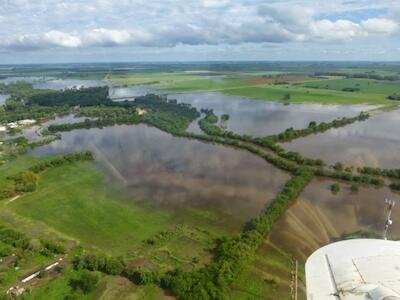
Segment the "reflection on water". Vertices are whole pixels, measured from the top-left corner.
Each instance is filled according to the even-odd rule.
[[[39,89],[47,89],[60,90],[73,88],[90,87],[106,86],[107,84],[106,82],[95,80],[90,80],[68,79],[54,79],[52,80],[48,80],[34,83],[33,87]]]
[[[391,192],[388,188],[377,189],[372,187],[361,187],[358,193],[351,193],[349,185],[341,184],[341,190],[337,195],[333,195],[330,190],[330,186],[333,182],[329,180],[314,179],[306,188],[299,199],[280,219],[274,226],[269,239],[276,244],[296,254],[300,257],[304,259],[314,251],[320,247],[329,243],[338,238],[345,233],[351,233],[360,230],[369,231],[381,235],[383,232],[385,217],[384,211],[385,207],[384,199],[387,198],[398,200],[400,196]],[[392,239],[400,239],[400,226],[396,225],[396,220],[400,220],[400,208],[395,208],[393,211],[394,226],[390,229],[389,236]]]
[[[127,99],[130,100],[134,97],[142,96],[147,94],[150,93],[156,93],[155,90],[148,86],[142,85],[134,85],[136,86],[118,87],[111,87],[109,91],[109,95],[111,99],[116,99],[113,101],[122,101]]]
[[[230,118],[228,124],[228,129],[235,132],[260,136],[279,133],[290,127],[299,128],[306,128],[311,120],[317,122],[330,121],[339,117],[356,115],[361,111],[367,110],[372,107],[359,105],[355,106],[331,105],[307,104],[297,104],[285,105],[279,102],[254,100],[235,96],[229,96],[218,93],[189,93],[187,94],[171,94],[167,97],[171,99],[176,99],[180,102],[188,103],[200,110],[202,108],[212,108],[218,115],[225,114],[229,114]]]
[[[6,100],[11,96],[9,95],[0,94],[0,106],[4,104],[5,104]]]
[[[311,157],[317,157],[322,159],[331,164],[333,164],[338,161],[358,166],[366,166],[392,168],[400,168],[400,132],[396,129],[400,128],[400,109],[376,115],[364,122],[358,122],[348,126],[337,129],[332,129],[326,132],[294,140],[293,142],[284,145],[285,149],[298,151],[304,155]]]
[[[175,137],[151,127],[144,125],[136,126],[117,126],[101,129],[77,130],[63,134],[62,140],[56,141],[49,145],[34,149],[30,154],[37,156],[42,156],[86,149],[95,151],[97,164],[105,171],[112,183],[116,184],[133,198],[139,200],[149,201],[163,207],[175,209],[189,207],[211,210],[222,216],[235,220],[234,225],[237,229],[246,221],[258,214],[280,189],[289,177],[286,173],[274,168],[261,159],[247,152],[222,146],[203,143],[193,140]]]
[[[23,76],[25,77],[19,76],[15,76],[17,77],[9,77],[2,79],[0,79],[0,83],[5,84],[14,83],[20,81],[24,81],[30,83],[40,82],[52,79],[52,77],[30,76]]]

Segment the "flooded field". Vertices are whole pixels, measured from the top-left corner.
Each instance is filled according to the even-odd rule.
[[[112,185],[119,186],[124,193],[130,195],[131,199],[142,201],[148,201],[161,207],[174,209],[187,208],[199,209],[213,212],[220,221],[229,227],[240,229],[244,222],[257,215],[280,189],[289,177],[289,175],[271,166],[261,159],[247,152],[222,146],[209,144],[187,139],[174,137],[157,129],[143,125],[136,126],[117,126],[101,129],[77,130],[62,134],[62,139],[45,146],[33,150],[28,154],[36,156],[45,156],[60,153],[89,149],[94,151],[98,165],[105,171]]]
[[[30,83],[38,83],[53,79],[55,79],[51,77],[39,76],[12,76],[14,77],[9,77],[2,79],[0,79],[0,83],[5,84],[14,83],[20,81],[24,81]]]
[[[73,88],[90,87],[104,86],[108,84],[107,83],[102,81],[94,80],[89,80],[69,79],[53,79],[51,80],[47,80],[34,83],[34,88],[41,89],[47,89],[60,90]]]
[[[6,101],[9,97],[9,95],[0,94],[0,106],[5,104]]]
[[[111,99],[116,99],[113,101],[133,100],[132,98],[134,97],[146,95],[146,94],[156,92],[151,87],[143,85],[135,85],[137,86],[117,87],[110,87],[109,94],[109,95]]]
[[[218,93],[189,93],[185,94],[169,94],[167,98],[176,99],[180,102],[188,103],[200,110],[201,108],[213,109],[217,115],[228,114],[230,118],[227,124],[227,129],[239,133],[261,136],[279,133],[290,127],[298,128],[298,129],[307,127],[310,121],[322,122],[331,121],[336,118],[347,116],[348,117],[356,115],[360,112],[370,109],[370,106],[361,105],[353,106],[329,105],[309,104],[297,104],[285,105],[279,102],[253,100],[241,97],[223,95]]]
[[[357,193],[351,192],[349,185],[340,183],[341,191],[335,195],[330,191],[330,186],[335,181],[328,180],[314,179],[306,188],[296,202],[280,219],[274,226],[269,238],[272,242],[304,259],[314,251],[320,247],[340,238],[344,235],[352,233],[360,230],[374,233],[382,237],[385,221],[385,198],[399,200],[399,195],[392,192],[387,188],[360,187]],[[389,232],[389,239],[400,239],[400,226],[393,226]],[[400,209],[393,209],[393,220],[400,220]]]
[[[294,140],[293,142],[284,144],[284,147],[289,150],[297,151],[306,156],[320,158],[330,164],[333,164],[338,161],[348,164],[358,166],[366,166],[390,168],[400,168],[400,157],[398,154],[400,150],[400,133],[395,129],[400,127],[400,110],[394,110],[388,112],[380,113],[363,122],[358,122],[348,126],[337,129],[332,129],[326,132]]]
[[[22,137],[22,136],[26,138],[31,142],[39,141],[44,138],[43,137],[40,133],[51,125],[70,123],[75,123],[84,121],[87,118],[81,117],[77,117],[72,114],[68,114],[70,115],[59,116],[44,123],[39,125],[34,125],[29,127],[25,129],[21,132],[17,134],[11,135],[6,135],[6,138],[13,138]]]

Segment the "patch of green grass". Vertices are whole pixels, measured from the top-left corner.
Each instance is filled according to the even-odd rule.
[[[393,94],[398,88],[398,84],[389,82],[359,79],[343,79],[313,80],[299,83],[279,85],[269,84],[252,84],[250,79],[262,78],[258,76],[245,75],[238,73],[234,77],[230,76],[222,78],[185,78],[181,80],[173,82],[165,82],[159,86],[171,91],[184,92],[195,92],[218,91],[229,95],[240,96],[263,100],[269,100],[282,101],[294,103],[311,103],[351,105],[356,104],[367,104],[391,106],[398,105],[393,101],[386,99],[389,94]],[[361,92],[344,92],[341,88],[355,86],[360,83],[361,88]],[[286,94],[290,94],[290,100],[285,99]],[[327,89],[326,85],[331,86],[331,89]]]
[[[326,80],[322,80],[300,84],[304,87],[310,87],[319,89],[323,89],[336,90],[340,91],[344,88],[355,88],[360,90],[358,91],[348,93],[354,93],[356,94],[361,93],[376,94],[385,97],[392,94],[396,93],[400,94],[400,83],[388,81],[367,79],[344,79]]]
[[[41,222],[67,236],[80,241],[85,246],[90,246],[99,248],[103,251],[115,254],[122,254],[139,242],[152,236],[166,227],[170,216],[163,212],[157,212],[131,203],[127,203],[114,198],[105,187],[103,176],[88,163],[77,163],[56,168],[46,172],[42,175],[36,192],[24,195],[15,201],[8,204],[7,208],[26,218]]]
[[[192,80],[201,78],[201,76],[193,75],[189,73],[181,72],[175,72],[171,73],[138,73],[132,74],[110,75],[106,78],[115,84],[122,85],[133,85],[146,84],[159,85],[174,84],[178,82]]]
[[[265,85],[261,86],[254,86],[235,88],[222,90],[223,93],[227,94],[247,97],[256,99],[267,100],[276,100],[283,101],[286,94],[290,94],[290,102],[295,103],[310,103],[333,104],[351,105],[358,104],[389,105],[398,105],[393,101],[387,100],[384,95],[378,95],[362,93],[354,93],[332,90],[308,88],[292,85]]]
[[[234,284],[231,291],[230,296],[231,299],[291,299],[290,297],[291,259],[289,254],[267,241],[266,241],[262,247],[258,250],[254,261],[243,270],[238,279]]]

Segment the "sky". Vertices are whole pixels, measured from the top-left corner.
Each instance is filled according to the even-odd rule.
[[[400,61],[400,0],[211,0],[70,0],[66,1],[48,0],[0,0],[0,64],[75,62],[172,61],[253,60],[346,60]]]

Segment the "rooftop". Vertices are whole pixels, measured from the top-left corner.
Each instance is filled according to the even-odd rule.
[[[335,299],[356,300],[391,300],[400,299],[400,242],[374,239],[356,239],[337,242],[321,248],[314,252],[308,259],[306,263],[306,273],[307,295],[307,300],[331,300]]]

